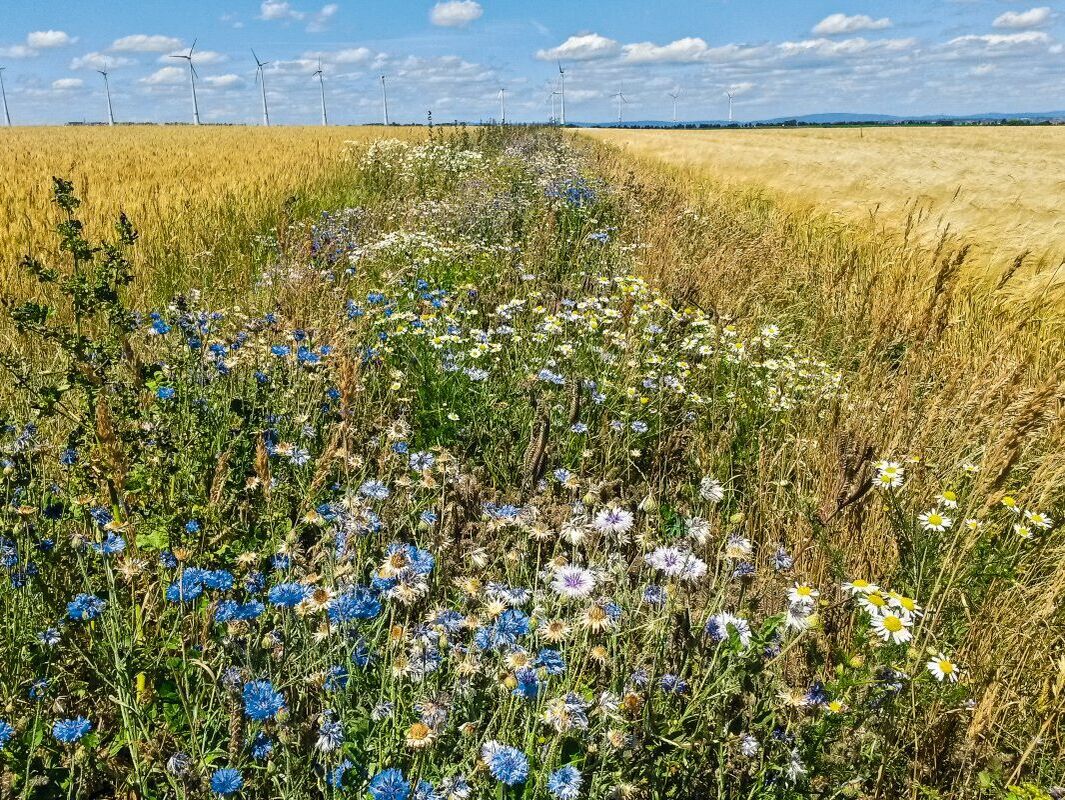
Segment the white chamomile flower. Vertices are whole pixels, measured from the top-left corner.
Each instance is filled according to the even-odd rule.
[[[872,625],[876,633],[886,642],[893,642],[899,645],[908,641],[913,637],[910,630],[911,621],[906,615],[887,610],[873,616]]]
[[[819,596],[819,591],[813,587],[807,584],[797,582],[788,592],[788,599],[792,604],[805,607],[809,607],[813,606]]]
[[[1053,525],[1053,520],[1049,515],[1039,512],[1028,511],[1026,510],[1023,515],[1031,526],[1045,530],[1049,530]]]
[[[947,490],[938,496],[937,501],[942,508],[951,509],[957,508],[958,504],[958,496],[953,490]]]
[[[926,667],[935,679],[941,682],[945,680],[953,683],[957,681],[961,674],[961,671],[957,665],[940,652],[933,658],[926,663]]]
[[[945,515],[937,510],[933,509],[919,514],[918,518],[923,528],[928,531],[942,532],[949,528],[953,525],[953,519]]]
[[[887,609],[889,605],[889,600],[884,594],[877,590],[872,591],[860,596],[858,599],[859,604],[869,613],[875,615]]]
[[[842,584],[843,589],[853,595],[875,593],[880,589],[877,585],[863,579],[856,579]]]
[[[923,610],[912,598],[891,591],[888,596],[889,605],[901,612],[904,616],[915,617],[923,616]]]

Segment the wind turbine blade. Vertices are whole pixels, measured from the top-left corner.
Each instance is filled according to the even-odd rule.
[[[198,40],[194,39],[189,51],[189,58],[191,59],[192,54],[195,48],[196,44]]]

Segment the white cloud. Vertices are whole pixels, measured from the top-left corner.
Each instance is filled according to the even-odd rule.
[[[27,35],[27,45],[32,48],[39,49],[43,49],[61,47],[67,46],[77,41],[77,37],[71,37],[67,32],[56,30],[48,30],[46,31],[38,31],[32,32]]]
[[[793,42],[783,42],[777,45],[778,52],[784,57],[807,55],[825,58],[837,58],[861,55],[872,52],[898,52],[912,48],[918,43],[914,38],[870,40],[860,37],[841,40],[834,40],[823,38]]]
[[[997,34],[967,35],[954,38],[947,43],[948,47],[952,47],[976,45],[984,45],[990,48],[1006,49],[1011,48],[1050,44],[1052,39],[1045,32],[1037,31],[1025,31],[1011,34]]]
[[[648,63],[691,63],[703,60],[708,56],[710,49],[707,44],[702,38],[694,37],[686,37],[661,46],[648,42],[628,44],[623,46],[623,57],[626,62],[635,64]]]
[[[89,52],[82,56],[73,58],[68,67],[73,70],[83,69],[108,70],[135,64],[135,60],[124,57],[110,55],[98,52]]]
[[[294,9],[289,3],[282,0],[263,0],[260,6],[260,19],[269,21],[288,20],[302,20],[305,14]]]
[[[812,29],[812,33],[818,36],[827,36],[852,33],[867,30],[879,30],[891,27],[892,23],[890,18],[875,19],[867,15],[855,15],[851,16],[841,13],[834,13],[824,18]]]
[[[261,0],[259,18],[266,21],[279,21],[283,22],[302,21],[309,22],[306,29],[310,32],[318,32],[324,30],[330,19],[338,12],[340,7],[337,3],[328,3],[316,12],[308,12],[297,9],[285,0]]]
[[[1023,12],[1007,11],[996,18],[993,23],[993,28],[1022,29],[1040,27],[1050,22],[1054,16],[1050,7],[1036,7]]]
[[[112,43],[110,50],[124,52],[172,52],[182,47],[182,42],[179,38],[160,35],[135,34],[119,38]]]
[[[139,82],[148,85],[170,85],[182,83],[188,79],[185,69],[175,66],[168,66],[160,69],[148,76],[140,79]]]
[[[375,53],[366,47],[359,47],[333,51],[311,51],[303,54],[303,59],[313,62],[317,59],[336,64],[358,64],[367,62],[375,57]]]
[[[81,78],[64,78],[53,81],[51,85],[53,89],[62,91],[80,88],[85,84]]]
[[[536,54],[537,59],[549,61],[560,60],[582,61],[607,57],[617,54],[621,48],[620,44],[616,41],[594,33],[590,33],[570,37],[560,45],[554,48],[539,50]]]
[[[21,44],[17,44],[3,47],[0,47],[0,57],[14,59],[31,58],[37,56],[39,52],[32,48]]]
[[[236,86],[243,83],[243,79],[239,75],[230,73],[216,76],[208,76],[204,78],[204,83],[212,87],[224,89]]]
[[[196,50],[193,54],[193,59],[196,64],[205,65],[222,63],[228,60],[228,56],[220,52],[208,50]],[[184,56],[188,54],[188,50],[181,50],[159,57],[159,63],[174,63],[169,60],[175,56]]]
[[[479,3],[474,0],[449,0],[436,3],[431,10],[429,15],[431,24],[444,27],[463,27],[483,16],[483,9]]]
[[[331,3],[324,6],[317,12],[312,17],[307,27],[307,32],[319,32],[325,30],[329,21],[339,10],[339,5],[335,3]]]

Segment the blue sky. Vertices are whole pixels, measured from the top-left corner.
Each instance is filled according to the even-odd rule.
[[[386,73],[393,121],[423,121],[429,108],[437,121],[498,117],[500,88],[506,88],[508,118],[529,121],[546,119],[557,84],[556,57],[566,69],[567,116],[572,121],[605,121],[616,116],[615,92],[625,92],[627,119],[671,118],[674,90],[681,119],[722,119],[727,113],[726,90],[734,94],[737,120],[833,111],[912,114],[1065,109],[1065,15],[1055,3],[996,0],[680,0],[676,2],[467,0],[371,3],[360,0],[186,0],[179,2],[116,0],[0,0],[0,60],[13,122],[20,125],[102,120],[106,110],[99,68],[109,69],[115,114],[119,121],[187,121],[191,115],[187,69],[169,55],[187,48],[196,37],[199,105],[204,122],[258,122],[260,105],[251,48],[270,63],[265,73],[272,120],[282,124],[315,124],[320,116],[318,87],[312,74],[322,60],[331,123],[365,123],[381,119],[380,75]]]

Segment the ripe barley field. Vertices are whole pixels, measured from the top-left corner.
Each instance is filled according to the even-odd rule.
[[[911,231],[929,242],[947,231],[973,245],[964,265],[968,274],[995,285],[1023,253],[1026,261],[1011,275],[1007,289],[1021,296],[1050,296],[1065,300],[1065,220],[1060,211],[1065,185],[1065,127],[874,127],[864,128],[775,129],[696,131],[587,130],[581,133],[622,148],[634,157],[650,158],[684,171],[695,180],[709,180],[734,188],[767,188],[780,202],[816,208],[839,215],[850,224]]]
[[[52,176],[72,180],[86,208],[82,219],[90,236],[106,234],[121,211],[135,221],[142,240],[134,257],[140,291],[152,292],[155,300],[189,287],[231,294],[245,288],[265,250],[248,245],[253,236],[283,222],[287,197],[329,194],[345,181],[345,142],[366,142],[378,135],[372,127],[245,128],[172,126],[67,127],[23,127],[0,130],[0,281],[7,293],[17,295],[27,288],[14,265],[31,250],[54,252],[51,230],[57,215],[52,200]],[[392,133],[400,137],[421,135],[409,130]]]

